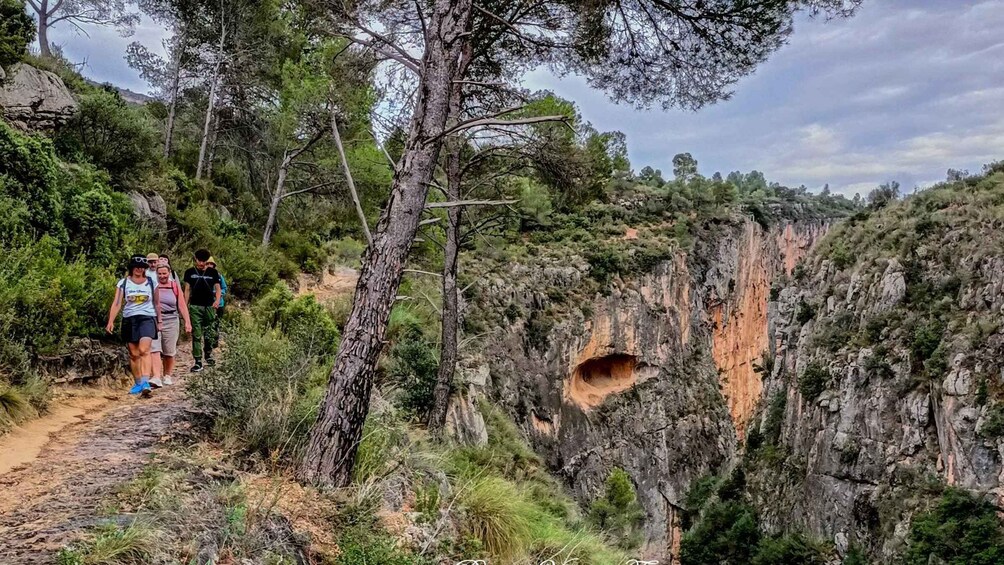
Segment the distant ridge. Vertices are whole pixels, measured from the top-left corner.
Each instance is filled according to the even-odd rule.
[[[135,92],[125,88],[119,87],[111,83],[107,82],[102,83],[88,78],[83,79],[89,84],[98,87],[110,86],[118,92],[126,102],[138,105],[143,105],[157,100],[155,97]]]

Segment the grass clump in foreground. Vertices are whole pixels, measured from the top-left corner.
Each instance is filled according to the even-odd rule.
[[[157,533],[147,525],[134,520],[130,525],[123,527],[113,524],[103,525],[88,539],[76,546],[65,548],[58,553],[56,561],[58,565],[82,565],[115,564],[129,565],[149,563],[157,542]]]

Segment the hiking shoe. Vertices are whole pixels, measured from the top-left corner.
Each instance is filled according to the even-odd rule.
[[[174,384],[173,378],[169,375],[165,375],[163,378],[163,385],[165,386],[169,386]]]
[[[214,367],[216,364],[215,358],[207,357],[206,360],[206,364],[210,367]]]
[[[143,380],[137,383],[130,389],[129,394],[133,395],[144,394],[149,394],[151,388],[149,383],[147,380]]]
[[[162,388],[164,385],[163,381],[160,378],[154,377],[149,380],[150,387],[155,388]]]
[[[197,361],[193,366],[191,369],[192,374],[193,373],[197,373],[202,371],[203,369],[203,365],[201,361]]]

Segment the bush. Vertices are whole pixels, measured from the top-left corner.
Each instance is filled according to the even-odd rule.
[[[832,380],[832,376],[829,371],[817,362],[812,361],[805,369],[799,378],[798,385],[799,391],[806,400],[810,402],[815,400],[822,392],[826,390]]]
[[[434,343],[428,340],[420,327],[412,326],[396,341],[391,349],[388,373],[395,387],[401,392],[399,400],[400,407],[410,414],[422,420],[431,409],[438,368],[437,350]]]
[[[916,516],[912,522],[903,561],[907,565],[925,565],[936,562],[952,565],[990,565],[1004,562],[1004,527],[997,515],[996,506],[977,498],[962,489],[948,487],[933,509]]]
[[[799,534],[790,534],[779,537],[762,539],[758,547],[757,552],[750,565],[824,565],[826,561],[820,548]]]
[[[796,322],[801,325],[804,325],[815,317],[815,308],[809,304],[804,300],[800,299],[797,306],[795,317]]]
[[[339,332],[334,318],[330,312],[317,302],[313,295],[295,296],[286,284],[278,283],[251,308],[255,321],[264,326],[280,330],[287,338],[291,340],[306,354],[329,359],[336,353],[339,337]]]
[[[0,326],[6,329],[11,337],[19,340],[32,353],[48,354],[59,351],[69,335],[97,335],[103,328],[108,305],[114,289],[115,279],[107,271],[90,266],[82,260],[67,262],[59,252],[56,242],[48,236],[36,243],[24,246],[8,247],[0,246],[4,259],[0,264]]]
[[[58,186],[58,164],[51,142],[43,138],[24,135],[17,132],[0,119],[0,185],[4,195],[25,204],[28,212],[27,219],[31,228],[36,231],[36,238],[47,233],[61,243],[66,241],[66,232],[61,220],[63,215],[63,205]]]
[[[55,143],[61,154],[73,160],[89,162],[107,171],[115,182],[119,184],[126,180],[134,180],[151,168],[157,158],[155,149],[159,139],[157,128],[145,110],[129,106],[112,87],[93,90],[80,97],[78,111],[64,127],[60,129],[55,139]]]
[[[988,409],[985,419],[979,430],[979,435],[988,438],[998,438],[1004,436],[1004,404],[996,404]]]
[[[315,418],[321,391],[327,376],[326,371],[317,364],[318,359],[299,349],[281,330],[264,327],[243,316],[226,336],[227,345],[215,370],[204,372],[189,378],[188,390],[194,404],[208,414],[213,424],[213,434],[219,439],[246,452],[263,456],[273,461],[292,461],[303,447],[310,424]]]
[[[432,565],[430,560],[398,546],[397,539],[387,532],[380,530],[373,530],[362,528],[351,528],[340,536],[338,542],[339,554],[337,564],[343,565]]]
[[[735,501],[719,502],[712,502],[704,512],[697,524],[681,537],[680,560],[683,565],[713,565],[732,564],[736,565],[749,563],[756,550],[760,537],[756,515],[752,508],[740,502]]]
[[[36,31],[34,22],[26,12],[24,2],[20,0],[0,0],[0,68],[6,69],[19,62],[25,57],[27,45],[34,39]]]
[[[603,496],[595,500],[590,509],[589,517],[593,524],[598,528],[606,532],[617,540],[617,545],[623,549],[635,549],[643,542],[641,529],[645,516],[644,512],[638,502],[634,487],[628,474],[620,468],[615,468],[607,479]]]

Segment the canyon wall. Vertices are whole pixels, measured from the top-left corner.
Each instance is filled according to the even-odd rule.
[[[748,219],[719,227],[715,233],[699,238],[692,253],[680,251],[648,273],[610,284],[598,295],[584,297],[573,294],[589,273],[587,264],[514,265],[510,273],[488,277],[474,309],[505,314],[480,350],[461,361],[469,380],[483,382],[488,394],[522,426],[549,467],[565,481],[582,503],[593,501],[613,468],[624,468],[632,478],[646,514],[647,555],[672,559],[680,537],[679,518],[685,493],[693,480],[716,471],[734,459],[743,431],[761,396],[761,375],[754,369],[767,348],[768,308],[773,282],[789,271],[825,231],[824,224],[785,225],[768,230]]]
[[[1004,408],[999,399],[1004,381],[1004,336],[1000,332],[1004,302],[1004,258],[996,254],[991,233],[976,242],[957,227],[926,242],[904,229],[909,246],[886,248],[866,238],[842,237],[841,245],[811,259],[802,280],[780,292],[770,306],[770,373],[762,388],[760,418],[753,422],[771,445],[771,460],[755,462],[746,477],[765,526],[772,531],[799,529],[833,542],[841,554],[853,545],[881,563],[893,563],[905,546],[912,516],[929,508],[947,484],[959,487],[1004,507]],[[856,252],[851,240],[869,251]]]

